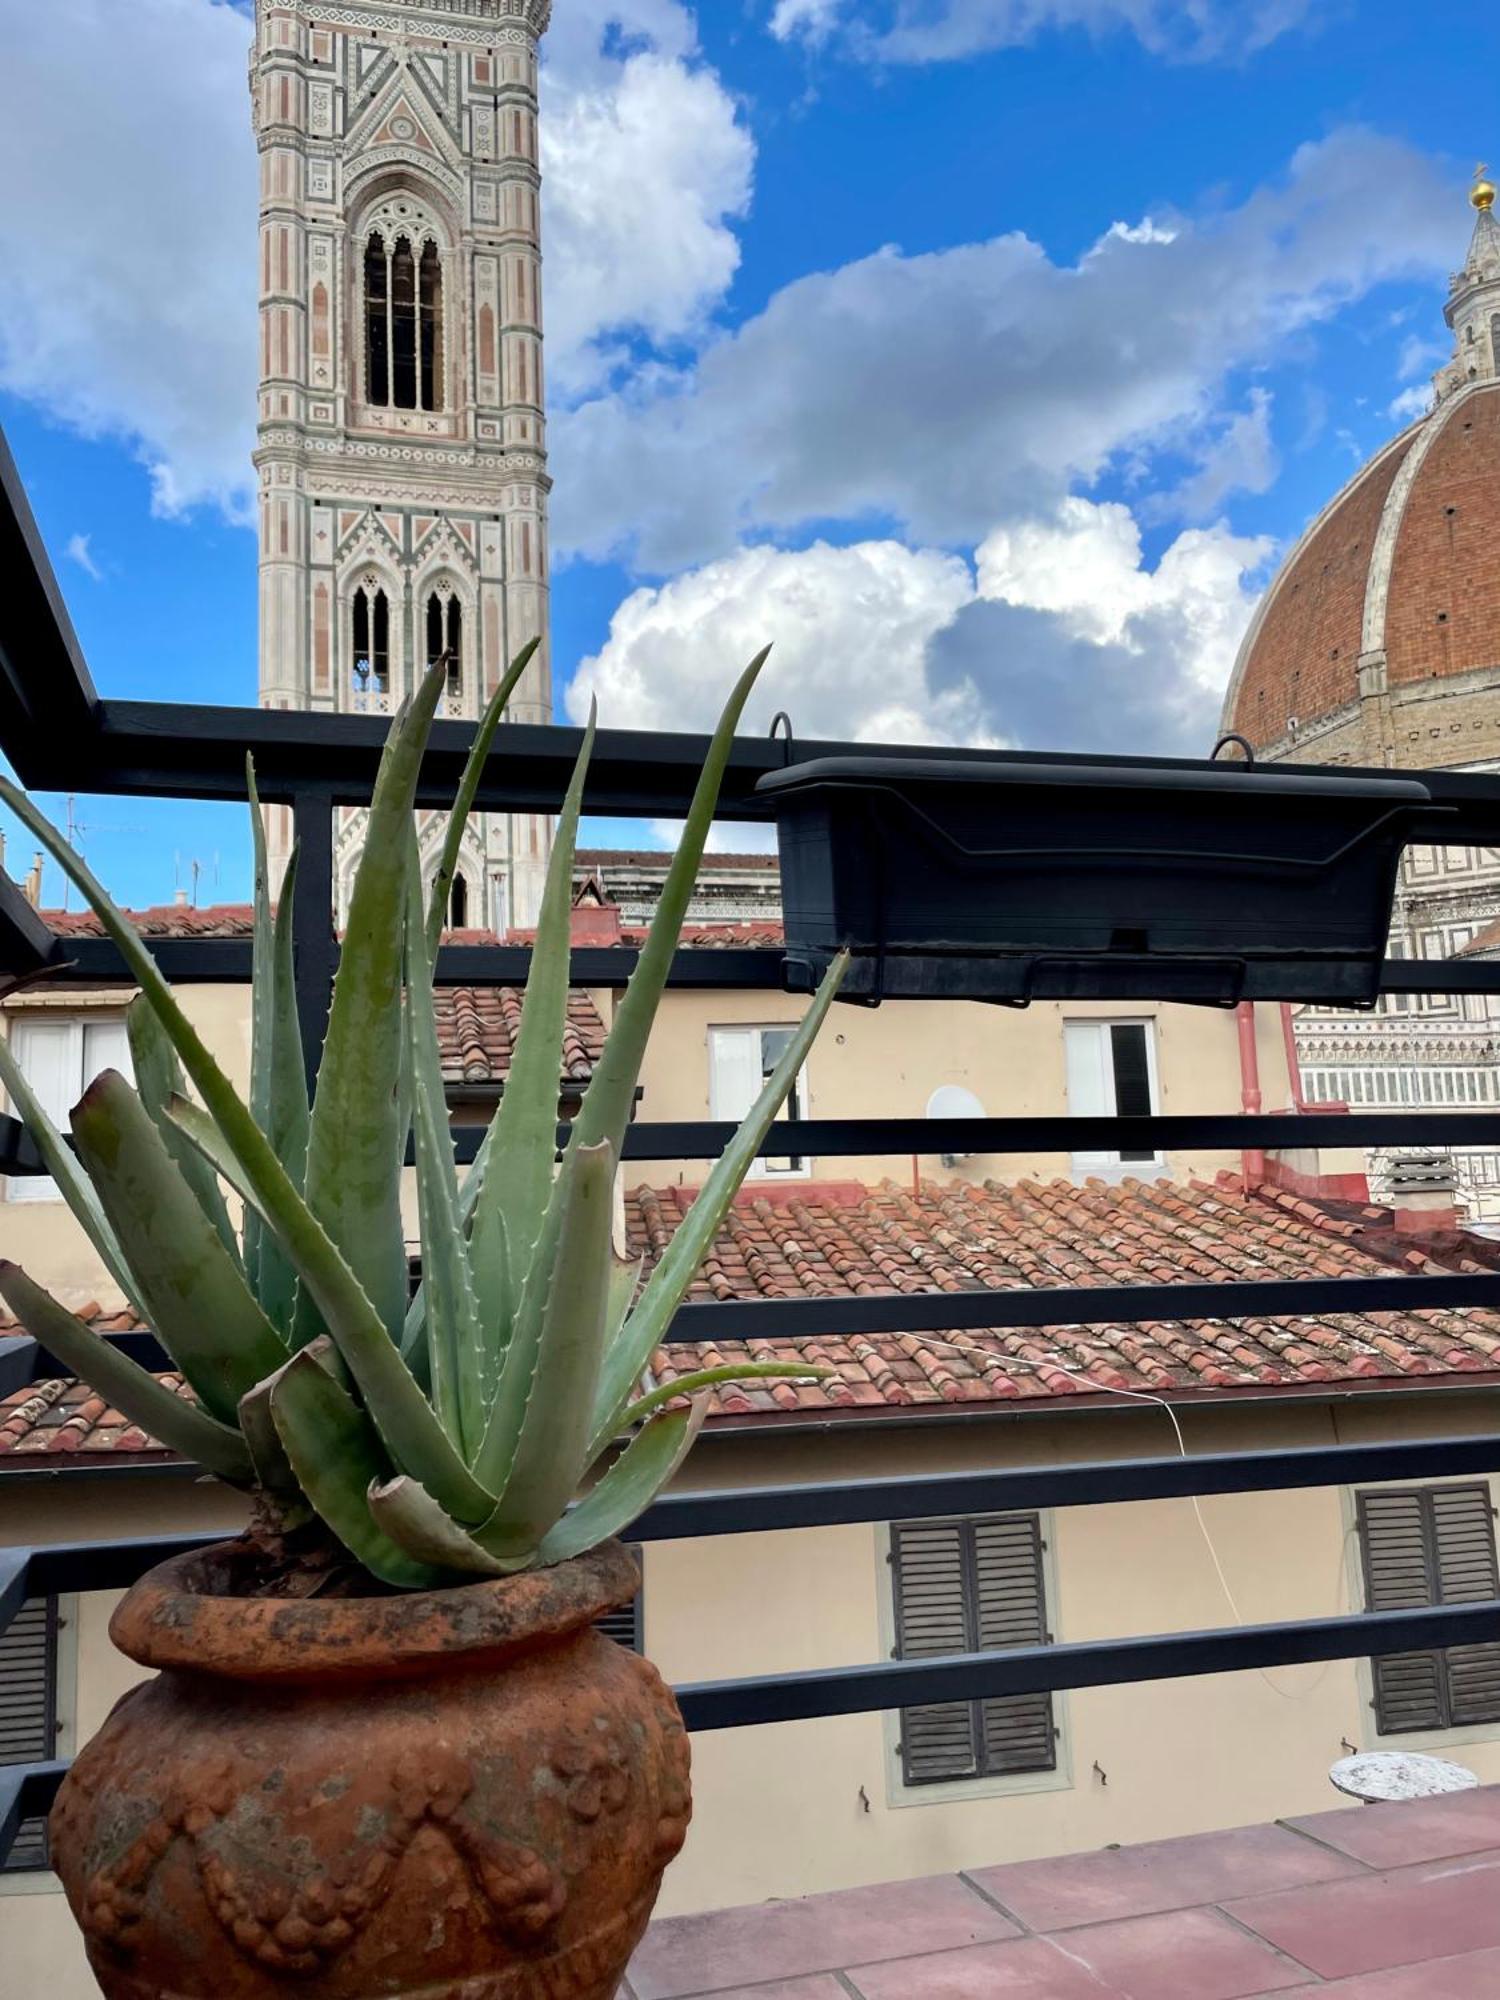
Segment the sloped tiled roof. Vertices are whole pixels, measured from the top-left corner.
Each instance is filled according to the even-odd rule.
[[[217,938],[249,937],[253,932],[254,908],[249,903],[223,904],[196,907],[175,903],[122,912],[142,936]],[[61,937],[103,937],[103,926],[92,910],[41,909],[37,914],[54,934]]]
[[[1241,1192],[1236,1184],[1123,1183],[925,1184],[919,1196],[888,1182],[851,1200],[830,1199],[816,1184],[740,1199],[691,1290],[695,1299],[794,1298],[1212,1280],[1391,1275],[1393,1264],[1414,1271],[1493,1268],[1493,1247],[1461,1236],[1436,1255],[1388,1232],[1389,1212],[1372,1208],[1344,1216],[1279,1191]],[[711,1413],[724,1417],[1066,1399],[1121,1390],[1166,1394],[1500,1372],[1500,1312],[1463,1310],[923,1334],[895,1334],[694,1345],[657,1350],[652,1371],[658,1382],[716,1363],[803,1358],[835,1367],[837,1377],[812,1385],[751,1382],[721,1391]],[[631,1248],[655,1261],[691,1201],[691,1191],[638,1189],[626,1199]]]
[[[697,1299],[803,1298],[1182,1281],[1390,1275],[1394,1267],[1416,1272],[1500,1269],[1500,1247],[1455,1231],[1417,1243],[1392,1233],[1388,1209],[1317,1203],[1268,1188],[1248,1196],[1226,1178],[1219,1184],[1019,1182],[872,1189],[819,1183],[745,1190],[718,1235],[690,1296]],[[1356,1386],[1371,1389],[1500,1375],[1500,1312],[1469,1309],[1139,1323],[1108,1326],[706,1342],[657,1351],[650,1372],[657,1383],[721,1362],[788,1360],[832,1366],[837,1375],[814,1385],[761,1381],[726,1387],[715,1397],[710,1416],[727,1421],[1049,1403],[1059,1408],[1125,1391],[1172,1397]],[[49,1453],[170,1458],[80,1384],[42,1381],[0,1402],[0,1469],[21,1470]],[[651,1264],[660,1256],[691,1202],[691,1190],[636,1188],[625,1199],[629,1244]],[[127,1314],[100,1320],[95,1306],[81,1309],[106,1331],[130,1326]]]
[[[508,1073],[521,1015],[522,992],[514,987],[483,988],[435,988],[435,1006],[445,1086],[486,1086],[502,1082]],[[603,1049],[605,1026],[591,996],[575,989],[569,993],[561,1079],[563,1086],[586,1084]]]

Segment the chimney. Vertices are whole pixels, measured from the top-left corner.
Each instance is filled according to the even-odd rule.
[[[179,886],[174,892],[174,906],[180,908],[185,908],[189,906],[189,897],[187,889]]]
[[[43,854],[39,851],[34,854],[33,864],[22,886],[22,893],[33,908],[41,908],[43,877]]]
[[[1414,1153],[1397,1160],[1390,1171],[1387,1194],[1392,1208],[1394,1229],[1400,1234],[1429,1235],[1455,1230],[1461,1226],[1452,1156],[1444,1153]]]
[[[589,874],[578,886],[574,893],[570,915],[570,938],[574,946],[615,946],[620,944],[622,934],[620,906],[608,896],[596,874]]]

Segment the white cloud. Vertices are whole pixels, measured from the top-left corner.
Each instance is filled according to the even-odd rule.
[[[929,681],[939,697],[951,686],[963,686],[981,706],[992,735],[1027,748],[1202,755],[1211,747],[1220,700],[1273,551],[1269,539],[1235,536],[1224,523],[1186,530],[1167,547],[1153,570],[1144,565],[1139,528],[1128,507],[1073,497],[1049,517],[999,527],[981,543],[976,558],[979,594],[933,639],[928,662]]]
[[[1424,383],[1414,383],[1401,391],[1393,398],[1387,407],[1390,416],[1400,422],[1407,423],[1426,415],[1434,400],[1431,385]]]
[[[103,574],[91,552],[91,535],[76,531],[68,540],[63,553],[88,575],[95,582],[103,582]]]
[[[246,83],[249,10],[218,0],[47,0],[47,5],[8,7],[0,75],[0,179],[12,195],[0,208],[0,385],[86,434],[123,438],[150,468],[156,509],[170,515],[209,501],[246,520],[252,487],[257,335],[256,166]],[[610,359],[608,336],[622,331],[665,344],[696,333],[734,275],[739,252],[731,225],[749,198],[754,145],[714,72],[696,55],[693,15],[675,0],[568,0],[544,44],[548,369],[564,391],[599,380]]]
[[[840,30],[853,53],[866,60],[893,63],[925,63],[969,57],[983,52],[1032,42],[1045,32],[1074,29],[1099,37],[1122,31],[1133,35],[1150,51],[1177,60],[1202,60],[1251,54],[1327,9],[1314,0],[885,0],[872,7],[862,0],[777,0],[770,24],[774,36],[820,44]]]
[[[188,0],[49,0],[46,6],[9,8],[0,74],[0,181],[11,193],[0,209],[0,383],[86,434],[124,437],[151,469],[157,508],[166,513],[209,499],[240,515],[248,502],[254,415],[256,316],[256,175],[245,81],[250,23],[230,6]]]
[[[759,533],[785,535],[826,520],[896,522],[916,543],[972,544],[998,519],[1044,511],[1130,454],[1147,474],[1162,447],[1202,464],[1215,441],[1235,447],[1217,462],[1219,485],[1184,497],[1201,508],[1236,484],[1266,478],[1264,414],[1234,430],[1224,391],[1235,372],[1275,357],[1297,333],[1328,318],[1384,280],[1436,270],[1448,259],[1453,199],[1429,160],[1402,144],[1353,128],[1297,151],[1283,180],[1255,191],[1240,206],[1195,219],[1157,218],[1148,236],[1109,230],[1074,268],[1057,265],[1019,233],[919,256],[893,248],[783,287],[759,314],[708,344],[695,366],[652,370],[558,418],[553,428],[557,546],[597,556],[621,552],[662,573],[702,562]]]
[[[679,729],[712,725],[738,671],[768,641],[774,648],[746,710],[745,733],[765,733],[776,711],[787,709],[799,737],[967,742],[983,735],[983,717],[961,688],[937,700],[925,682],[924,660],[928,642],[974,595],[969,566],[954,555],[910,549],[895,541],[871,541],[840,548],[820,541],[801,551],[748,547],[657,587],[637,589],[618,606],[602,651],[582,662],[567,689],[566,706],[574,721],[586,716],[590,697],[597,693],[601,716],[612,728]]]
[[[1175,514],[1197,522],[1215,516],[1232,492],[1264,493],[1272,486],[1280,466],[1271,431],[1272,398],[1266,389],[1254,388],[1244,410],[1228,413],[1220,425],[1205,437],[1194,452],[1197,469],[1162,498],[1154,512]]]
[[[660,345],[698,334],[739,266],[739,243],[730,224],[749,206],[754,145],[715,73],[692,58],[690,18],[677,9],[647,8],[636,20],[665,16],[666,41],[616,57],[601,57],[598,37],[578,48],[574,20],[572,37],[547,51],[541,112],[547,299],[547,363],[550,382],[566,396],[598,382],[616,358],[610,336],[637,333]]]
[[[1046,517],[1015,520],[993,529],[976,550],[975,571],[952,555],[884,540],[792,551],[749,547],[624,600],[600,653],[582,664],[567,693],[568,712],[579,721],[595,695],[610,727],[709,728],[738,667],[769,639],[776,645],[747,712],[746,731],[762,733],[777,709],[786,708],[800,737],[1203,754],[1209,746],[1219,700],[1272,548],[1268,540],[1236,537],[1222,524],[1179,534],[1152,570],[1144,565],[1139,526],[1128,508],[1074,497]],[[755,846],[753,831],[733,844]]]

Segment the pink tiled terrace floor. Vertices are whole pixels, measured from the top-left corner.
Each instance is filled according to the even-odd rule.
[[[659,1921],[652,1926],[630,1969],[620,2000],[1052,2000],[1251,2000],[1251,1996],[1327,1994],[1346,2000],[1496,2000],[1500,1993],[1500,1786],[1438,1801],[1343,1809],[1270,1825]]]

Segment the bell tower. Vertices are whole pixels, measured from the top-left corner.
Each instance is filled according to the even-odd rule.
[[[258,421],[261,706],[341,713],[392,714],[431,662],[445,656],[450,676],[440,715],[477,718],[513,653],[538,633],[543,640],[507,713],[511,720],[551,721],[537,131],[537,51],[551,0],[257,0],[250,83],[260,162],[260,383]],[[535,922],[551,833],[544,815],[477,817],[465,842],[453,920],[498,929]],[[347,811],[336,833],[340,909],[344,908],[364,815]],[[283,866],[289,847],[288,812],[272,812],[271,851]],[[424,859],[437,838],[437,823],[424,830]]]

